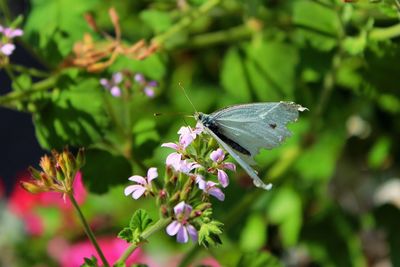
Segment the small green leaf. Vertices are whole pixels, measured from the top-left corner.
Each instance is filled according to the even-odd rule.
[[[247,79],[245,69],[243,64],[243,60],[240,54],[240,50],[237,48],[230,48],[224,57],[223,65],[221,73],[221,81],[222,85],[229,93],[242,101],[250,101],[251,96],[250,92],[250,88]]]
[[[151,219],[146,211],[142,209],[138,209],[134,214],[131,219],[129,226],[132,230],[139,230],[140,234],[141,233],[147,229],[149,227],[153,220]]]
[[[222,244],[222,242],[219,236],[221,235],[223,231],[222,232],[223,223],[216,221],[212,221],[208,223],[203,223],[199,231],[199,241],[198,241],[200,245],[204,245],[206,247],[215,246],[221,244]]]

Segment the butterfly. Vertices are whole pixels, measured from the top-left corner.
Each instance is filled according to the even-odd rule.
[[[291,133],[286,126],[289,122],[294,122],[298,119],[299,113],[308,109],[292,102],[268,102],[264,103],[256,103],[237,105],[231,106],[214,112],[210,114],[205,114],[197,111],[194,116],[196,120],[202,124],[206,132],[214,138],[235,160],[249,175],[253,180],[254,185],[267,190],[271,189],[272,184],[266,184],[259,178],[257,172],[250,166],[256,164],[254,158],[259,152],[261,148],[271,149],[280,145]]]

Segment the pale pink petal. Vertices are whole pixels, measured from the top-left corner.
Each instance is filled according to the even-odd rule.
[[[224,201],[225,197],[225,196],[221,189],[217,187],[213,186],[214,187],[209,188],[208,193],[213,196],[217,198],[218,200],[223,201]]]
[[[192,225],[188,224],[187,223],[186,228],[190,236],[193,241],[197,241],[198,237],[198,234],[196,229]]]
[[[115,97],[120,97],[122,93],[121,94],[121,89],[117,86],[113,86],[110,90],[111,95],[113,95]]]
[[[229,179],[227,173],[222,170],[218,169],[218,179],[220,183],[224,188],[228,186],[229,184]]]
[[[144,177],[136,175],[132,176],[128,178],[130,181],[133,181],[142,185],[146,185],[147,183],[147,182]]]
[[[112,77],[112,82],[113,80],[114,84],[118,84],[122,82],[123,78],[123,76],[121,72],[116,72],[118,73],[114,73]]]
[[[149,169],[147,173],[147,178],[149,184],[153,179],[154,179],[158,177],[158,175],[157,168],[153,167],[149,168]]]
[[[173,236],[177,234],[179,230],[182,226],[178,221],[175,220],[173,221],[167,226],[166,231],[168,235]]]
[[[7,43],[3,45],[0,48],[0,52],[7,56],[10,56],[15,49],[15,45],[13,44]]]
[[[175,215],[178,215],[183,213],[186,205],[184,201],[181,201],[181,202],[177,204],[174,208],[174,211]]]
[[[145,193],[146,189],[145,187],[141,186],[139,187],[141,188],[139,188],[133,192],[132,196],[134,199],[138,199],[139,198]]]
[[[139,189],[144,188],[143,186],[139,185],[129,185],[131,186],[127,186],[124,190],[124,194],[127,196],[131,194],[135,191]]]
[[[177,235],[177,241],[180,243],[187,243],[189,239],[188,233],[186,227],[181,227],[178,232]]]
[[[167,143],[164,143],[160,146],[162,147],[166,147],[174,149],[174,150],[178,150],[179,148],[180,147],[176,144],[171,142]]]
[[[226,162],[227,163],[223,163],[222,166],[223,168],[228,169],[234,171],[236,171],[236,165],[234,163]]]
[[[210,154],[210,158],[215,162],[222,162],[224,160],[225,154],[224,156],[224,151],[222,149],[218,148],[218,149],[214,151]]]

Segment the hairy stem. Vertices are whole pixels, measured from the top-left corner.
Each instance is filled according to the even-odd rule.
[[[154,233],[164,228],[171,222],[171,218],[161,218],[154,224],[148,228],[142,233],[140,237],[142,240],[146,240],[148,238]],[[117,264],[123,264],[129,257],[142,243],[132,243],[124,252],[121,256],[116,263]]]
[[[68,194],[68,196],[77,212],[80,219],[83,225],[85,231],[88,237],[95,248],[104,265],[104,266],[108,267],[110,266],[105,257],[95,237],[95,236],[86,220],[79,206],[74,197],[72,192]]]

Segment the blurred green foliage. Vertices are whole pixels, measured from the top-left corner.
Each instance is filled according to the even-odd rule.
[[[163,167],[168,151],[159,147],[161,143],[176,140],[176,131],[187,122],[180,116],[153,117],[154,113],[194,112],[178,85],[182,82],[198,111],[210,112],[228,105],[250,102],[293,101],[309,108],[291,128],[294,134],[283,146],[272,151],[263,151],[258,158],[260,174],[275,183],[272,191],[265,192],[250,185],[243,172],[239,170],[226,192],[225,203],[216,203],[215,213],[224,224],[225,234],[222,246],[208,250],[223,266],[371,266],[391,262],[392,266],[400,266],[400,252],[399,204],[399,192],[384,203],[377,201],[375,195],[382,185],[391,179],[399,179],[400,93],[400,21],[399,0],[372,1],[306,0],[284,1],[275,0],[119,1],[57,1],[31,0],[31,8],[24,22],[24,43],[39,61],[46,66],[49,77],[39,80],[22,71],[13,82],[13,92],[0,97],[0,105],[31,113],[40,145],[46,149],[83,146],[88,148],[87,163],[84,169],[84,181],[92,193],[104,193],[118,185],[124,184],[132,173],[143,175],[149,166]],[[62,67],[71,55],[75,43],[83,38],[84,33],[90,33],[96,43],[106,38],[89,27],[84,18],[85,12],[90,12],[104,33],[115,35],[107,11],[114,5],[120,17],[123,43],[132,44],[143,38],[158,44],[158,50],[141,62],[122,55],[108,68],[99,73],[90,73],[76,67]],[[113,97],[100,86],[99,80],[122,70],[141,73],[159,83],[154,100],[138,93],[128,100]],[[186,262],[204,252],[198,247],[187,254]],[[365,238],[383,232],[383,241]],[[147,203],[145,207],[157,214],[154,206]],[[170,242],[170,250],[179,249]]]

